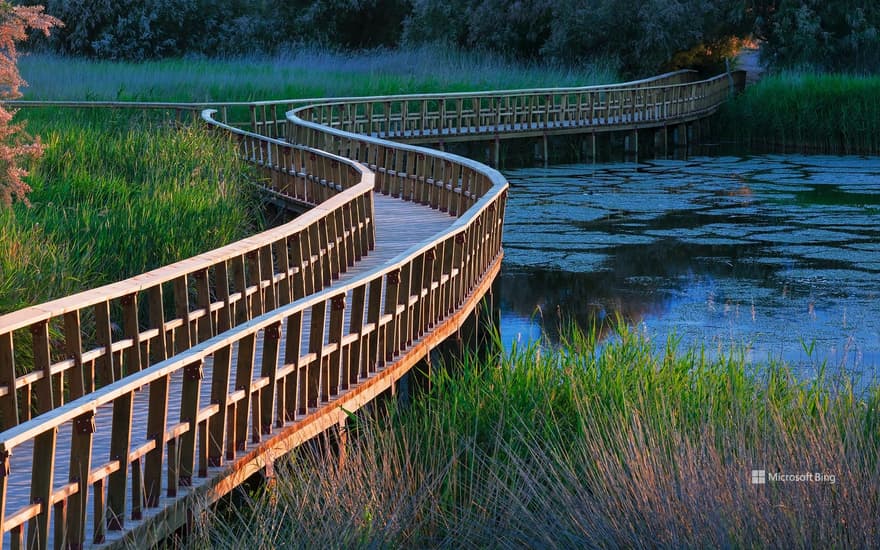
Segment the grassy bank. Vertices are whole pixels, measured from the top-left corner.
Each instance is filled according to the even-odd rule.
[[[789,72],[765,77],[732,102],[724,106],[720,113],[722,136],[750,152],[790,152],[844,154],[880,154],[880,102],[876,101],[880,93],[880,76],[859,76]]]
[[[513,63],[495,55],[423,48],[410,50],[384,50],[356,53],[336,53],[313,49],[303,49],[276,58],[202,59],[174,59],[138,63],[88,60],[40,54],[25,56],[20,63],[21,74],[31,86],[25,91],[25,99],[155,101],[239,101],[431,92],[447,92],[495,89],[596,84],[614,82],[617,76],[604,66],[573,69]]]
[[[40,135],[46,147],[45,155],[33,166],[29,182],[33,189],[30,195],[31,208],[17,202],[12,209],[0,209],[0,313],[115,281],[215,248],[251,233],[259,224],[259,205],[247,183],[251,169],[235,159],[233,144],[212,136],[202,127],[172,128],[166,125],[144,124],[128,112],[78,112],[73,110],[27,111],[28,131]]]
[[[597,348],[595,340],[574,335],[557,351],[518,349],[500,359],[500,369],[467,364],[455,375],[436,373],[430,394],[405,410],[392,410],[388,422],[356,421],[343,466],[330,453],[302,452],[278,472],[274,485],[251,495],[228,516],[205,523],[190,546],[235,549],[243,539],[255,547],[766,547],[876,547],[880,542],[880,390],[858,396],[845,379],[798,380],[787,367],[772,365],[755,371],[735,355],[711,362],[698,352],[676,350],[673,345],[661,354],[633,333],[625,332],[615,342]],[[751,470],[765,469],[768,474],[826,474],[825,481],[751,483]]]
[[[33,167],[30,178],[32,209],[18,203],[12,210],[0,212],[0,313],[119,279],[208,250],[243,236],[254,229],[259,209],[242,185],[248,169],[234,159],[230,145],[212,138],[198,128],[175,129],[160,120],[145,120],[140,112],[123,110],[85,110],[31,108],[21,110],[17,117],[27,119],[29,133],[41,136],[47,152]],[[22,57],[19,67],[28,84],[25,99],[192,101],[222,101],[443,91],[598,83],[615,79],[603,69],[585,69],[579,72],[515,64],[490,56],[424,49],[340,54],[307,49],[275,59],[183,59],[138,63],[97,61],[39,54]]]

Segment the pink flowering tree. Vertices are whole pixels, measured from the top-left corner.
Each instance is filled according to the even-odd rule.
[[[61,21],[44,13],[42,6],[12,6],[8,1],[0,1],[0,207],[10,205],[15,198],[27,202],[26,194],[31,190],[23,179],[27,172],[23,165],[24,160],[37,158],[42,154],[43,148],[38,138],[34,139],[25,132],[23,122],[13,122],[15,110],[7,109],[2,101],[21,97],[20,88],[26,84],[19,74],[17,65],[18,53],[17,44],[26,40],[31,29],[41,31],[47,35],[52,27],[61,26]]]

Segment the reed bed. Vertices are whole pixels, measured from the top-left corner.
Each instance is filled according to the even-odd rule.
[[[880,542],[880,392],[875,384],[858,394],[846,375],[801,380],[786,365],[748,366],[737,353],[713,361],[698,350],[677,350],[674,343],[660,352],[633,331],[624,330],[603,346],[573,330],[561,349],[517,348],[486,365],[473,360],[433,374],[431,391],[403,409],[392,406],[387,416],[359,416],[352,420],[343,463],[329,445],[314,445],[296,453],[278,468],[274,483],[240,497],[236,505],[200,524],[186,544],[195,548],[235,548],[244,540],[253,548],[516,547],[676,548],[689,547],[877,547]],[[809,472],[836,476],[823,481],[750,483],[752,469],[795,474]]]
[[[175,101],[241,101],[374,95],[426,92],[451,92],[493,89],[602,84],[616,81],[616,75],[606,66],[590,65],[578,68],[570,68],[512,62],[494,54],[423,47],[405,50],[377,50],[362,52],[332,52],[311,47],[295,50],[273,58],[255,57],[221,59],[199,58],[171,59],[139,63],[92,60],[34,53],[19,60],[21,73],[30,85],[25,91],[25,99],[64,100]]]
[[[764,78],[736,99],[723,107],[720,114],[723,136],[750,152],[786,152],[840,154],[880,154],[880,103],[876,100],[880,92],[880,76],[864,76],[799,72],[785,72]]]
[[[139,114],[121,111],[34,110],[24,110],[30,133],[39,134],[46,147],[44,156],[32,166],[30,208],[21,203],[0,211],[0,314],[118,280],[224,245],[246,235],[260,225],[259,202],[248,184],[252,169],[236,159],[234,145],[197,126],[176,127],[140,118]]]

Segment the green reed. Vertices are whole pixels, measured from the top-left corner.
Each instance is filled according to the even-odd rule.
[[[577,69],[510,62],[496,55],[424,47],[405,50],[384,50],[344,53],[305,48],[272,58],[190,59],[171,59],[139,63],[89,60],[42,54],[29,55],[20,60],[20,70],[30,86],[24,90],[27,99],[152,101],[235,101],[375,95],[426,92],[448,92],[511,88],[603,84],[616,81],[615,75],[606,67],[590,65]]]
[[[880,103],[876,100],[880,92],[880,76],[862,76],[797,72],[786,72],[764,78],[736,99],[723,107],[720,116],[723,135],[747,150],[755,152],[768,151],[843,154],[880,154]]]
[[[177,127],[141,118],[138,114],[122,111],[22,110],[31,133],[40,135],[46,148],[43,156],[31,168],[30,208],[20,203],[0,212],[0,313],[9,311],[128,277],[217,247],[248,235],[260,223],[259,204],[248,184],[252,170],[235,158],[233,145],[198,126]]]
[[[241,539],[257,547],[719,547],[785,546],[790,547],[875,547],[880,541],[880,416],[880,393],[876,385],[859,394],[844,376],[816,381],[800,380],[786,365],[750,366],[736,353],[711,361],[701,350],[656,349],[634,332],[620,329],[616,337],[599,347],[595,337],[572,331],[559,350],[531,346],[516,348],[483,365],[470,358],[455,368],[434,372],[430,391],[405,408],[392,407],[386,417],[359,415],[352,421],[343,464],[327,444],[296,452],[278,471],[273,485],[243,497],[233,510],[201,525],[189,543],[193,547],[235,548]],[[815,472],[835,474],[835,482],[750,484],[752,469],[786,473]]]

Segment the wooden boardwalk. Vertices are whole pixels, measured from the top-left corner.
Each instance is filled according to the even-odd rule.
[[[449,227],[456,220],[448,214],[431,208],[377,194],[374,198],[374,211],[376,219],[376,247],[332,284],[331,288],[355,279],[366,273],[386,264],[414,245],[427,241]],[[31,470],[34,442],[28,442],[17,448],[10,459],[10,482],[7,487],[6,508],[12,510],[24,509],[30,503],[31,491],[29,476],[13,475]],[[111,432],[106,428],[112,424],[113,407],[109,404],[98,408],[94,418],[95,431],[92,441],[92,454],[98,460],[110,460]],[[135,393],[133,404],[133,424],[131,447],[137,449],[149,444],[150,439],[146,430],[150,395],[149,386]],[[171,376],[168,409],[174,411],[180,410],[184,372],[180,370]],[[68,456],[76,423],[70,422],[59,428],[56,454]],[[69,465],[60,461],[55,467],[53,484],[57,487],[64,487],[70,478]],[[93,507],[88,507],[86,541],[95,540],[95,525],[101,526],[105,521],[95,521]],[[155,503],[157,507],[145,508],[142,518],[149,518],[151,513],[162,509],[173,497],[168,497],[166,490]],[[204,383],[201,387],[200,402],[211,403],[212,386]],[[213,363],[210,358],[204,362],[204,378],[211,380]],[[165,431],[170,433],[180,421],[176,418],[167,417]],[[261,357],[263,353],[262,333],[256,340],[255,357]],[[107,543],[121,537],[121,531],[107,531]],[[280,348],[285,350],[287,329],[285,324],[281,332]],[[234,377],[229,381],[232,387],[239,387],[242,383]],[[162,468],[162,479],[168,478],[168,462]],[[88,497],[88,502],[95,502],[95,493],[93,485]],[[304,327],[310,326],[310,312],[305,312]],[[129,478],[128,487],[144,486]],[[6,532],[3,547],[10,545],[10,535]],[[259,378],[259,371],[254,371],[251,384]],[[131,503],[137,500],[129,493],[125,499]],[[237,349],[233,356],[233,365],[237,360]],[[149,496],[145,494],[141,498],[146,502]],[[49,545],[55,546],[54,535]],[[308,341],[308,329],[303,340]],[[197,439],[196,446],[203,443]],[[129,475],[136,475],[132,469]],[[329,329],[329,317],[326,322]]]
[[[264,172],[264,192],[281,202],[292,201],[313,207],[296,220],[221,248],[123,281],[0,316],[0,487],[0,548],[76,548],[95,545],[149,545],[194,520],[206,507],[298,445],[335,427],[343,429],[349,414],[395,388],[395,383],[476,312],[500,270],[507,183],[499,172],[478,162],[412,143],[492,139],[552,133],[618,131],[686,125],[715,111],[730,95],[742,75],[722,75],[699,82],[692,72],[681,71],[635,82],[593,87],[249,103],[250,121],[228,122],[224,104],[201,112],[202,119],[238,143],[239,154]],[[131,105],[136,108],[197,109],[208,106]]]

